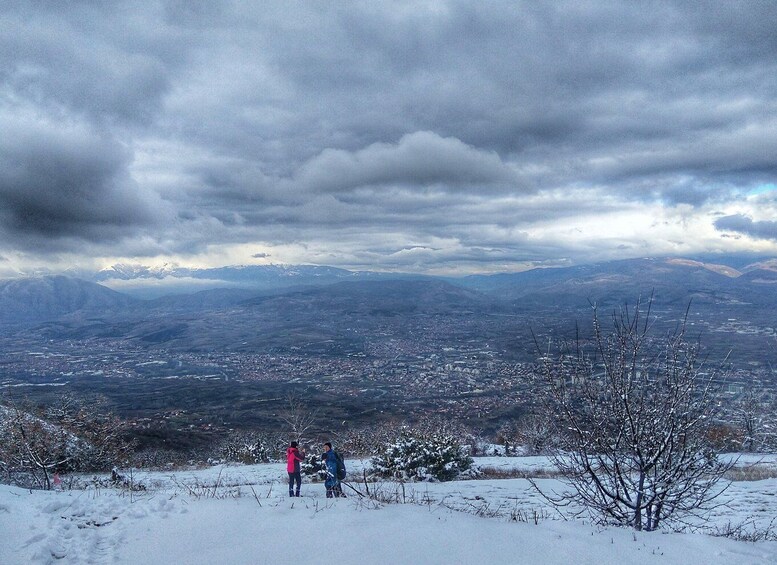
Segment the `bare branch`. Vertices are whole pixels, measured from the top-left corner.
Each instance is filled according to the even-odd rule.
[[[653,294],[645,305],[639,299],[632,310],[625,306],[613,313],[613,330],[608,334],[602,330],[597,310],[593,305],[593,336],[587,341],[576,335],[573,355],[568,344],[560,344],[558,356],[545,355],[540,370],[543,387],[540,396],[547,412],[554,414],[555,434],[562,439],[554,448],[553,462],[568,482],[574,497],[587,508],[593,519],[603,523],[629,524],[636,529],[654,530],[662,523],[707,508],[720,493],[717,483],[733,463],[720,463],[707,439],[716,409],[713,392],[712,374],[702,375],[698,344],[686,342],[684,322],[673,335],[658,339],[651,336]],[[572,500],[563,495],[559,500],[567,503]]]

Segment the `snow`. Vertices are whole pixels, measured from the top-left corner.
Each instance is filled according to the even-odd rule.
[[[547,506],[524,478],[406,484],[403,504],[378,502],[361,498],[346,488],[347,499],[326,499],[322,483],[303,483],[303,497],[288,499],[284,464],[244,466],[222,466],[192,471],[131,473],[133,482],[147,486],[145,491],[133,492],[93,485],[79,490],[31,491],[0,484],[0,561],[3,565],[59,563],[194,564],[266,564],[301,563],[377,564],[384,563],[465,564],[469,563],[596,564],[704,565],[737,563],[744,565],[777,563],[777,542],[744,542],[697,533],[635,532],[626,528],[598,528],[582,520],[563,520]],[[764,529],[777,517],[777,479],[735,482],[726,493],[728,505],[711,514],[707,527],[750,522]],[[523,470],[548,468],[544,458],[475,458],[482,467]],[[388,497],[403,500],[402,486],[388,482],[370,486]],[[352,480],[359,476],[362,461],[347,461]],[[562,488],[560,481],[540,478],[542,488]]]

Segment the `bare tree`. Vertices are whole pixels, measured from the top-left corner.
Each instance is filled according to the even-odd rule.
[[[581,504],[597,522],[632,526],[638,530],[655,530],[666,521],[702,511],[722,492],[716,485],[730,465],[719,461],[706,438],[716,407],[713,395],[713,374],[705,371],[698,344],[685,339],[685,321],[671,334],[654,340],[651,336],[651,300],[644,306],[640,302],[631,310],[625,306],[612,315],[612,331],[605,332],[594,306],[592,339],[561,345],[558,352],[543,357],[539,378],[542,385],[542,400],[560,443],[552,448],[553,462],[572,488],[564,494],[545,497],[558,505]]]
[[[774,405],[768,401],[764,391],[750,388],[733,404],[733,415],[742,437],[741,450],[746,451],[767,451],[774,448],[775,440],[775,434],[777,430]]]
[[[80,404],[71,397],[65,395],[56,406],[44,407],[20,406],[14,403],[0,408],[0,460],[6,480],[25,486],[34,486],[45,489],[51,489],[51,477],[54,472],[107,470],[127,459],[132,449],[131,444],[123,439],[124,423],[111,414],[99,411],[99,404]]]
[[[554,431],[548,415],[534,414],[525,414],[518,422],[516,433],[516,441],[524,446],[528,454],[535,455],[543,454],[549,451],[553,443],[555,442]]]
[[[68,444],[75,440],[64,429],[54,426],[37,416],[14,406],[5,408],[0,426],[0,439],[2,443],[0,450],[0,458],[3,463],[4,478],[10,482],[26,486],[34,486],[47,490],[51,488],[50,474],[66,465],[72,458],[67,451]]]
[[[520,416],[519,419],[504,420],[496,432],[496,442],[504,446],[505,455],[527,454],[532,455],[546,454],[550,443],[554,441],[553,435],[554,431],[548,422],[547,416],[536,413],[530,412]]]
[[[288,398],[288,403],[287,408],[281,415],[281,419],[287,424],[292,438],[302,445],[307,438],[305,437],[315,424],[317,414],[316,411],[310,411],[303,401],[296,395],[290,394]]]

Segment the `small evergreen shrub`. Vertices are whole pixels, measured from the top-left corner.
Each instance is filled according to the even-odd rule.
[[[397,441],[386,445],[383,450],[371,458],[371,474],[379,477],[418,481],[446,481],[455,479],[464,474],[471,475],[475,472],[472,468],[473,462],[467,451],[453,436],[442,433],[417,433],[407,429],[402,431]]]
[[[268,444],[265,438],[252,434],[247,434],[243,435],[236,435],[229,438],[222,444],[220,451],[220,457],[225,461],[247,464],[267,463],[272,459],[273,447]]]
[[[308,454],[300,464],[300,471],[302,475],[310,478],[315,481],[318,480],[322,481],[326,479],[326,470],[321,459],[320,454]]]

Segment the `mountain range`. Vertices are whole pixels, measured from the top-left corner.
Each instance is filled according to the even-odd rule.
[[[773,309],[777,304],[777,259],[763,261],[738,269],[721,264],[674,258],[646,258],[569,267],[536,269],[523,272],[450,278],[352,271],[329,267],[307,266],[243,266],[212,269],[155,269],[121,266],[93,273],[89,279],[58,275],[0,281],[0,322],[39,322],[75,315],[123,315],[150,312],[195,312],[242,305],[247,308],[255,308],[262,304],[298,309],[307,302],[308,308],[392,314],[461,310],[560,308],[585,308],[594,303],[608,306],[627,303],[654,295],[656,302],[673,307],[680,307],[689,303],[723,306],[739,305]],[[153,299],[143,298],[142,282],[170,279],[210,281],[212,288],[195,291],[186,286],[173,285],[166,287],[168,294]],[[132,281],[138,284],[132,292],[112,290],[109,286],[124,290],[116,281]]]

